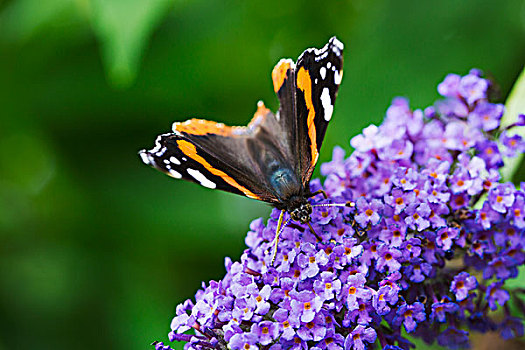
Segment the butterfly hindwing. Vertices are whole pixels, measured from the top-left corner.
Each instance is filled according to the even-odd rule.
[[[309,182],[318,159],[319,153],[328,124],[332,116],[335,101],[343,72],[343,44],[333,36],[322,49],[308,49],[300,56],[295,68],[296,90],[296,116],[298,120],[297,134],[306,133],[306,136],[302,137],[299,149],[300,155],[297,159],[300,159],[301,179],[305,187]]]

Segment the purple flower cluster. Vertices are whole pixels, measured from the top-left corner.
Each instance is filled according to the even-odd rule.
[[[237,263],[226,258],[226,274],[220,282],[212,281],[197,292],[195,298],[178,305],[169,336],[171,341],[186,341],[185,349],[363,349],[371,348],[408,349],[413,346],[406,338],[406,334],[450,348],[463,348],[469,345],[469,331],[499,331],[504,339],[523,335],[524,304],[517,301],[515,309],[509,306],[524,290],[510,290],[504,282],[517,276],[519,267],[525,263],[525,193],[510,183],[501,183],[498,170],[503,164],[503,157],[523,153],[525,142],[518,136],[511,136],[500,124],[504,107],[487,101],[492,82],[481,77],[479,71],[474,70],[465,76],[450,74],[438,87],[438,91],[445,99],[423,110],[411,110],[406,99],[396,98],[388,109],[384,123],[379,127],[372,125],[350,141],[355,150],[348,159],[341,148],[335,148],[332,161],[321,166],[321,172],[326,178],[323,187],[318,179],[311,182],[312,192],[322,188],[329,194],[329,201],[319,195],[312,199],[313,204],[356,202],[354,208],[315,206],[311,222],[315,235],[305,226],[294,222],[283,228],[275,262],[271,265],[273,244],[279,211],[275,209],[266,225],[261,218],[252,222],[246,240],[248,248]],[[512,127],[525,125],[525,117],[521,116]],[[156,343],[157,350],[171,349],[168,345]],[[520,316],[510,314],[517,309]]]

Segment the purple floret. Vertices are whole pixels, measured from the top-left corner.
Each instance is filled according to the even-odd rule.
[[[462,272],[455,276],[451,284],[450,291],[453,292],[456,297],[456,300],[461,301],[467,298],[469,294],[469,292],[477,287],[478,283],[475,277],[466,272]]]
[[[358,325],[346,338],[344,343],[345,349],[363,350],[367,348],[366,343],[373,343],[377,336],[376,332],[373,328],[362,326],[364,325]]]
[[[417,302],[411,305],[409,304],[403,304],[397,309],[395,319],[394,317],[393,323],[398,326],[402,324],[405,328],[408,333],[413,332],[416,328],[418,323],[425,321],[426,317],[425,309],[423,303]]]

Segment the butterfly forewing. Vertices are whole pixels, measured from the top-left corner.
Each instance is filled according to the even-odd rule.
[[[173,128],[174,133],[160,135],[157,139],[155,148],[149,151],[143,150],[140,154],[144,162],[162,171],[171,177],[188,180],[210,188],[218,189],[275,204],[280,200],[273,191],[265,172],[263,157],[271,157],[285,161],[284,157],[286,137],[277,137],[281,129],[274,115],[260,102],[254,117],[247,127],[230,127],[220,123],[197,119],[192,119],[182,123],[174,123]]]
[[[309,182],[316,164],[328,124],[332,117],[334,105],[343,72],[343,44],[333,36],[322,49],[308,49],[300,56],[295,68],[296,90],[296,114],[299,121],[298,134],[306,131],[306,135],[302,140],[299,150],[298,160],[300,158],[301,180],[305,187]]]
[[[228,174],[223,171],[221,161],[211,157],[207,152],[200,149],[194,144],[186,138],[171,133],[158,136],[155,148],[149,151],[145,150],[140,151],[139,154],[144,162],[174,178],[195,182],[205,187],[213,189],[219,189],[257,199],[259,199],[257,195],[235,180]]]

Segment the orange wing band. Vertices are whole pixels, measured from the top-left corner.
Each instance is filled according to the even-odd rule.
[[[279,61],[277,65],[274,68],[272,72],[272,78],[274,87],[274,91],[277,93],[280,89],[284,83],[285,79],[286,79],[288,70],[292,67],[291,66],[290,60],[286,60],[282,59],[284,60]]]
[[[215,134],[223,136],[231,136],[232,134],[233,128],[224,124],[206,120],[200,119],[191,119],[184,122],[174,124],[174,131],[182,132],[193,135],[198,135]]]
[[[217,169],[212,166],[203,158],[199,155],[197,153],[195,145],[194,145],[187,141],[183,140],[177,140],[177,144],[181,151],[186,155],[192,159],[196,161],[202,165],[211,173],[222,178],[225,182],[243,192],[247,197],[260,200],[260,197],[255,194],[239,184],[232,178],[222,171]]]
[[[315,111],[313,106],[312,97],[312,84],[310,74],[302,66],[297,74],[297,87],[304,92],[304,96],[307,108],[308,108],[308,114],[307,118],[308,132],[310,138],[311,144],[311,156],[312,154],[311,166],[314,167],[317,162],[319,154],[318,152],[316,140],[317,138],[316,129],[314,121],[315,117]]]

